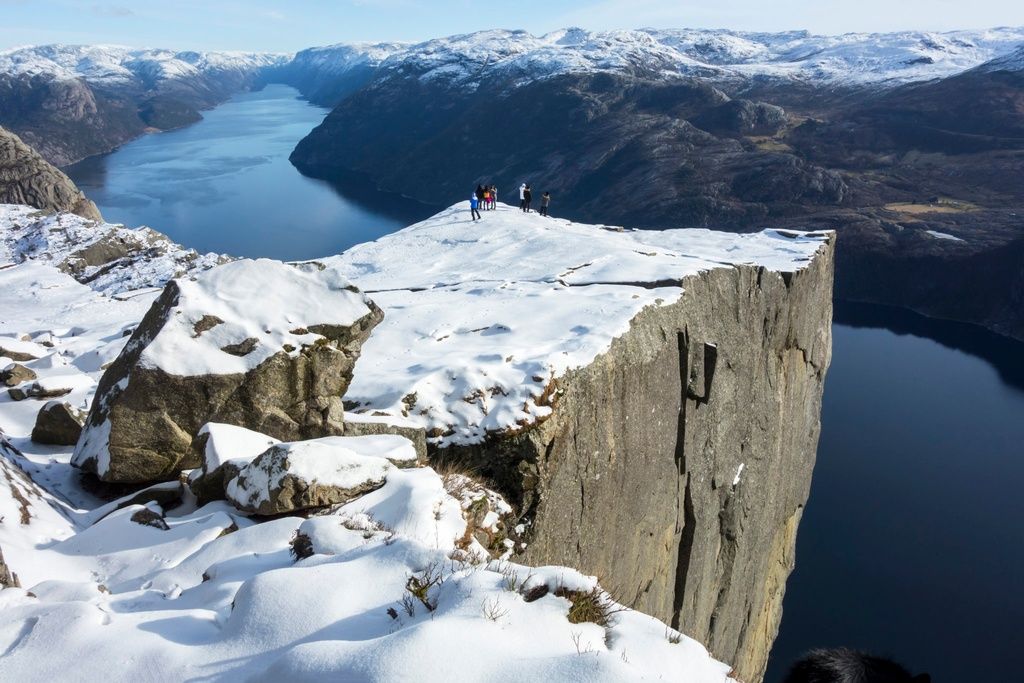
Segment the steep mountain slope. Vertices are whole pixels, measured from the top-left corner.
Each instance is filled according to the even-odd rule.
[[[47,211],[68,211],[89,219],[102,220],[98,209],[74,184],[66,175],[44,160],[41,156],[12,133],[0,126],[0,204],[23,204]]]
[[[162,50],[137,50],[119,47],[51,45],[0,52],[0,123],[17,133],[52,163],[62,166],[94,154],[108,151],[150,128],[165,130],[198,121],[200,110],[214,106],[231,95],[258,83],[262,71],[288,61],[286,55],[177,52]]]

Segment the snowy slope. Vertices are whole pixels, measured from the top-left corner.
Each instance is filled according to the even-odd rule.
[[[497,211],[483,213],[483,220],[471,224],[467,201],[423,222],[326,260],[363,289],[386,313],[366,344],[345,400],[359,402],[358,412],[403,416],[421,424],[437,443],[477,443],[489,432],[516,429],[545,417],[551,410],[544,398],[550,383],[572,369],[588,365],[628,328],[643,307],[675,302],[681,295],[680,281],[687,275],[735,264],[759,264],[773,270],[794,271],[807,265],[827,238],[826,233],[786,236],[774,231],[743,235],[705,230],[630,231],[547,219],[499,204]]]
[[[163,82],[213,75],[252,73],[266,67],[277,66],[289,60],[291,55],[231,52],[176,52],[158,49],[137,49],[119,46],[99,45],[66,45],[57,44],[0,51],[0,72],[9,75],[46,76],[58,80],[83,79],[91,85],[110,87],[137,86],[153,89]]]

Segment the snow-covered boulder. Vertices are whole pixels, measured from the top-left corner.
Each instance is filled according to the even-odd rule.
[[[21,383],[33,380],[37,378],[36,372],[18,363],[10,363],[4,370],[0,371],[0,383],[7,387],[13,387]]]
[[[281,442],[277,439],[242,427],[218,423],[208,423],[201,428],[192,445],[194,453],[201,458],[202,465],[189,475],[188,482],[190,488],[200,501],[218,500],[224,497],[225,482],[235,477],[241,469],[272,446]]]
[[[342,504],[383,486],[389,473],[395,470],[394,461],[403,464],[416,461],[416,450],[406,438],[391,435],[357,437],[332,437],[274,445],[241,469],[235,477],[226,483],[227,499],[242,510],[262,515],[276,515],[307,509]]]
[[[49,401],[39,411],[31,436],[34,442],[42,444],[74,446],[80,437],[86,414],[66,402],[58,401]]]
[[[216,421],[245,427],[284,440],[306,439],[342,433],[344,411],[341,399],[351,380],[353,368],[362,344],[384,313],[336,270],[316,263],[293,266],[270,260],[241,260],[220,266],[191,279],[171,280],[144,318],[118,358],[103,375],[85,428],[75,451],[72,463],[110,482],[144,482],[170,478],[183,469],[200,465],[190,446],[203,424]]]

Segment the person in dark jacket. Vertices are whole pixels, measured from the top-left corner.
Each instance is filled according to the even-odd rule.
[[[542,194],[540,211],[540,215],[545,216],[549,216],[548,209],[551,199],[550,193],[546,191]]]
[[[478,207],[483,205],[484,200],[485,196],[485,192],[482,185],[478,184],[477,189],[476,187],[475,195],[478,201]]]
[[[528,213],[531,211],[532,193],[531,187],[527,184],[523,193],[523,210]]]
[[[475,193],[471,194],[470,201],[471,213],[472,221],[480,220],[481,216],[479,210],[480,201]]]

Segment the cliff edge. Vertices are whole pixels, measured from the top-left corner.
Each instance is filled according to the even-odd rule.
[[[95,204],[86,197],[65,174],[48,162],[15,134],[0,126],[0,204],[22,204],[46,211],[74,213],[88,219],[100,221],[102,217]]]
[[[732,663],[739,680],[760,681],[780,621],[785,582],[793,567],[796,532],[809,491],[819,433],[822,386],[830,360],[834,234],[778,231],[738,235],[699,230],[633,231],[541,218],[501,206],[471,226],[456,207],[405,231],[353,249],[332,261],[363,287],[385,311],[385,320],[367,343],[347,398],[355,412],[399,415],[421,422],[431,436],[433,461],[450,461],[487,476],[517,508],[518,526],[507,543],[526,564],[566,564],[601,577],[622,602],[666,621],[704,643],[716,657]]]

